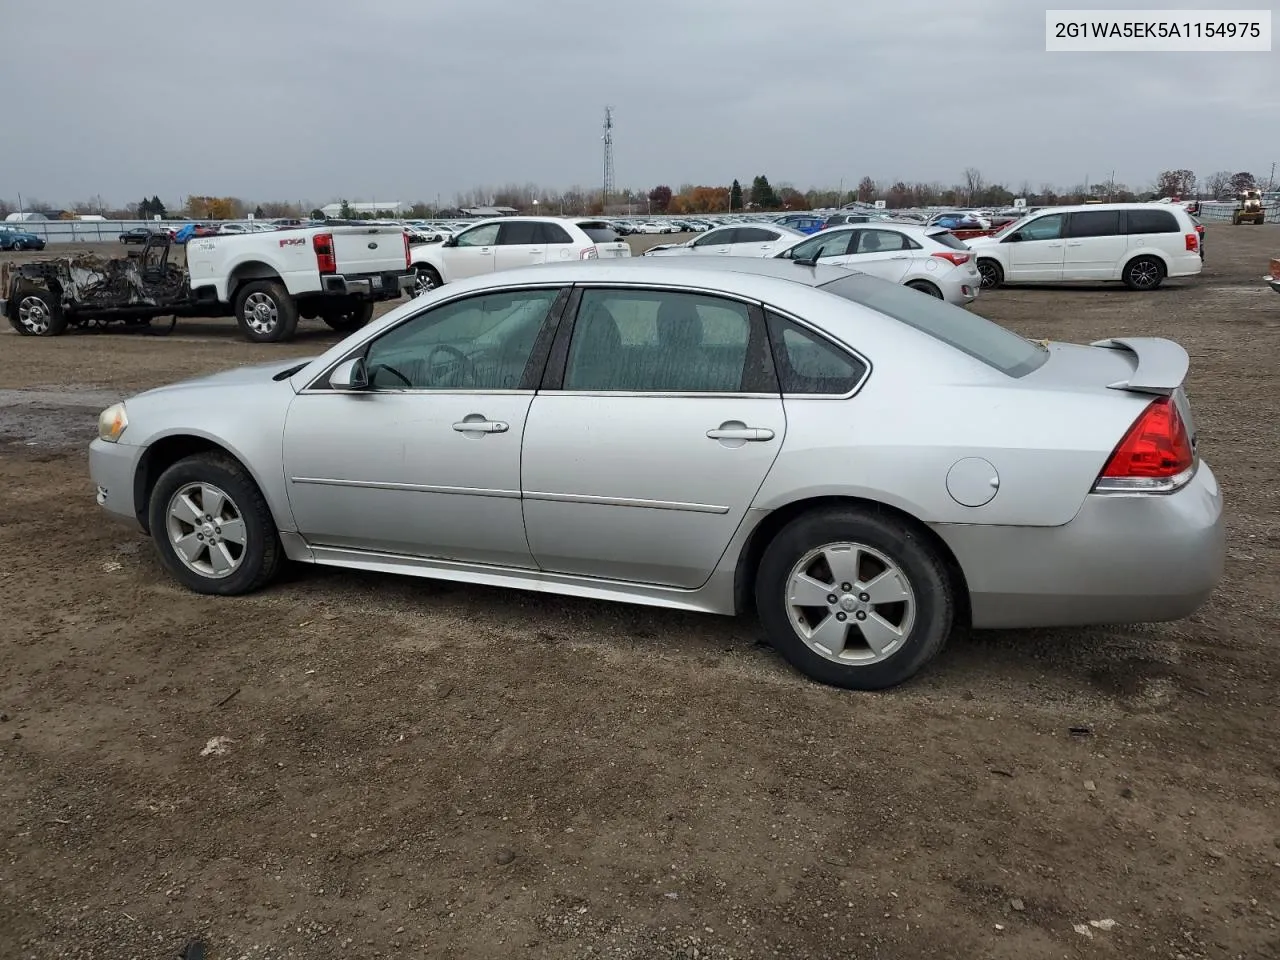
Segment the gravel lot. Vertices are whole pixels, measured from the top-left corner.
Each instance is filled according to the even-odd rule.
[[[102,405],[144,388],[242,363],[318,351],[335,337],[315,321],[292,346],[249,345],[230,320],[182,321],[170,337],[107,331],[40,340],[0,332],[0,863],[0,958],[174,957],[189,938],[204,938],[211,960],[238,957],[1005,958],[1280,957],[1280,755],[1275,746],[1280,587],[1279,299],[1257,279],[1280,249],[1280,227],[1210,225],[1206,273],[1146,295],[1117,288],[1000,290],[984,296],[976,309],[1026,335],[1084,341],[1120,334],[1170,335],[1192,352],[1190,389],[1203,446],[1229,497],[1230,548],[1226,582],[1199,615],[1180,624],[979,635],[952,645],[918,681],[888,693],[862,696],[812,685],[763,645],[755,623],[450,584],[304,568],[255,597],[216,600],[184,593],[164,575],[146,539],[102,520],[93,499],[84,452]]]

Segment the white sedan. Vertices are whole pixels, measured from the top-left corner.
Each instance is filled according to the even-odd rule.
[[[876,223],[830,228],[804,238],[775,254],[777,258],[807,263],[847,267],[907,286],[957,305],[964,305],[974,300],[982,284],[974,253],[945,228],[893,223]]]
[[[803,233],[782,225],[757,223],[729,224],[709,230],[684,243],[658,245],[645,252],[645,256],[720,255],[725,256],[770,257],[806,237]]]

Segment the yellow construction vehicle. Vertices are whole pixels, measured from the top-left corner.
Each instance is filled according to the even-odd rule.
[[[1237,225],[1248,223],[1259,225],[1264,223],[1265,215],[1261,193],[1258,189],[1244,191],[1239,196],[1237,206],[1232,215],[1232,222]]]

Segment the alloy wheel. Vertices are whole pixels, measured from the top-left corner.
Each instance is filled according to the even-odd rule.
[[[861,666],[881,662],[899,652],[909,636],[915,621],[916,605],[915,593],[901,567],[880,551],[863,544],[842,542],[823,545],[806,553],[793,567],[787,579],[786,609],[793,629],[806,645],[818,655],[841,664]]]
[[[178,489],[170,499],[166,514],[167,533],[175,555],[192,572],[209,579],[222,579],[231,575],[242,565],[246,554],[247,534],[243,517],[237,505],[223,490],[209,483],[189,483]]]
[[[260,335],[267,335],[273,332],[279,321],[279,314],[276,302],[269,294],[259,291],[251,294],[245,299],[243,310],[245,323],[254,332]]]

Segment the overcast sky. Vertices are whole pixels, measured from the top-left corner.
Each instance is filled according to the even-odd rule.
[[[723,183],[764,173],[777,185],[851,187],[859,178],[958,181],[965,166],[977,166],[989,181],[1071,184],[1108,177],[1145,188],[1163,168],[1250,170],[1264,176],[1280,154],[1280,54],[1072,54],[1044,52],[1044,8],[1072,5],[1011,0],[651,0],[630,4],[584,0],[182,0],[7,0],[0,11],[0,87],[7,101],[0,159],[0,195],[67,203],[99,194],[115,204],[157,193],[170,203],[188,194],[233,195],[252,200],[446,200],[473,187],[528,181],[549,187],[600,186],[603,106],[614,106],[617,185]],[[1200,8],[1264,5],[1197,0]],[[1164,6],[1130,0],[1125,7]]]

